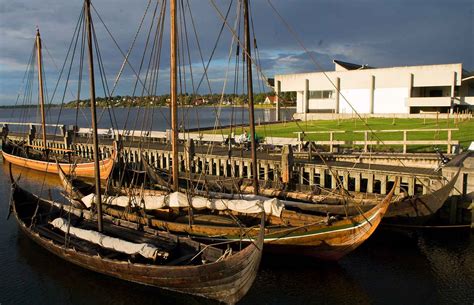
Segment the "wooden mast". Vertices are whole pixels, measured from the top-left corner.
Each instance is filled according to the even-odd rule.
[[[40,35],[39,28],[37,28],[36,37],[37,60],[38,72],[38,80],[39,96],[40,104],[41,118],[42,130],[43,146],[45,155],[47,155],[46,129],[45,119],[45,115],[44,96],[43,90],[42,67],[42,48],[41,39]]]
[[[248,0],[244,0],[244,17],[245,39],[245,50],[247,69],[247,83],[249,115],[249,120],[251,143],[251,149],[253,186],[253,190],[254,194],[258,194],[258,178],[259,174],[257,170],[256,142],[255,135],[255,129],[254,106],[253,91],[252,70],[252,66],[250,41],[249,18],[249,11]]]
[[[172,133],[171,137],[172,153],[172,189],[177,192],[178,188],[179,171],[178,148],[178,134],[177,111],[177,47],[176,16],[176,0],[170,0],[170,84],[171,104],[170,102],[171,110],[171,129]]]
[[[97,127],[96,111],[95,90],[94,69],[92,39],[92,24],[91,26],[90,0],[85,0],[85,12],[87,32],[88,54],[89,68],[90,90],[90,99],[92,119],[93,139],[93,152],[95,175],[95,202],[97,210],[98,224],[98,231],[103,232],[102,218],[101,195],[100,173],[98,140]]]

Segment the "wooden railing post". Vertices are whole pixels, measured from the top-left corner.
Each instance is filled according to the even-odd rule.
[[[367,153],[368,151],[368,131],[365,131],[364,134],[364,152]]]
[[[447,149],[447,152],[448,154],[451,153],[451,141],[452,133],[450,129],[449,128],[448,133]]]
[[[301,131],[298,131],[298,152],[302,151],[301,150],[301,145],[302,147],[301,141],[302,143]]]
[[[333,152],[333,131],[330,131],[330,152]]]
[[[405,154],[407,151],[407,132],[405,129],[403,132],[403,153]]]

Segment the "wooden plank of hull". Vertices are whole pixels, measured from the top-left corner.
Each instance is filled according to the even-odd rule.
[[[217,300],[229,304],[233,304],[240,300],[249,290],[255,279],[261,258],[263,243],[263,229],[261,230],[256,243],[251,243],[242,250],[220,261],[196,266],[174,266],[141,264],[104,258],[97,255],[93,255],[67,248],[44,237],[28,227],[18,216],[15,203],[13,207],[15,216],[23,232],[42,247],[61,258],[67,261],[87,269],[124,280],[184,293],[196,295]],[[261,226],[265,221],[262,216]],[[76,209],[72,208],[76,211],[81,212]]]
[[[57,163],[53,162],[49,162],[29,159],[13,155],[2,151],[2,155],[5,160],[15,165],[39,171],[51,173],[58,173]],[[79,177],[91,178],[95,177],[94,164],[93,162],[89,162],[85,163],[72,164],[66,163],[60,163],[60,165],[66,173],[73,172]],[[114,163],[114,158],[112,157],[100,161],[100,179],[105,180],[109,177],[112,171]]]
[[[338,260],[355,249],[371,236],[378,226],[383,216],[383,211],[379,210],[373,214],[369,221],[355,222],[353,227],[341,227],[326,233],[317,231],[311,232],[306,236],[302,236],[293,241],[284,239],[278,240],[269,239],[265,245],[266,249],[279,253],[290,253],[309,256],[325,260]]]

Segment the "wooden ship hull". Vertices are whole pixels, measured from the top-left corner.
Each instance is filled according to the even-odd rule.
[[[454,187],[460,172],[459,170],[447,183],[431,193],[400,198],[392,203],[385,214],[383,224],[423,224],[430,220],[437,211],[441,208],[448,198]],[[369,203],[355,204],[351,203],[346,206],[338,204],[314,204],[298,204],[292,206],[302,210],[323,213],[329,213],[335,215],[356,215],[362,211],[366,212],[375,206]]]
[[[264,237],[265,249],[272,252],[304,255],[326,260],[338,260],[352,251],[370,237],[381,221],[390,205],[396,184],[386,197],[370,210],[355,216],[340,219],[288,210],[284,209],[280,217],[268,215]],[[256,238],[259,230],[250,226],[242,228],[231,221],[226,213],[216,213],[193,211],[192,221],[185,216],[175,215],[168,210],[158,210],[150,213],[145,217],[142,212],[108,205],[104,205],[104,212],[113,217],[177,233],[186,234],[205,240],[215,242],[227,240],[238,240],[244,231],[246,238]],[[76,200],[83,197],[62,172],[60,178],[67,193]],[[255,223],[256,215],[244,215],[235,212],[233,216],[242,219],[242,223]],[[148,191],[147,195],[155,194],[160,192]]]
[[[58,166],[56,161],[44,161],[18,156],[12,153],[8,153],[6,149],[2,149],[2,155],[5,160],[14,165],[27,168],[34,170],[56,174],[58,173]],[[78,163],[74,164],[68,163],[59,163],[63,170],[68,173],[72,173],[74,172],[77,177],[90,178],[95,178],[94,162],[87,162],[85,163]],[[106,180],[112,172],[114,165],[116,153],[115,149],[112,156],[106,159],[99,161],[100,169],[100,180]]]
[[[361,215],[352,217],[342,220],[332,220],[324,217],[285,210],[280,218],[269,216],[266,223],[269,228],[265,230],[265,249],[271,252],[302,255],[309,256],[324,260],[338,260],[352,251],[370,237],[381,221],[390,203],[391,194],[377,206]],[[241,228],[237,226],[221,225],[218,223],[223,221],[217,216],[215,220],[216,224],[211,223],[214,219],[210,217],[210,221],[195,222],[190,226],[189,220],[185,218],[180,221],[158,216],[145,218],[137,212],[128,213],[121,209],[106,205],[104,212],[114,217],[127,219],[132,222],[149,225],[156,228],[163,228],[171,232],[189,234],[210,241],[237,240],[244,230],[248,238],[255,238],[257,231],[251,228]],[[199,216],[194,211],[194,217],[199,218]]]
[[[37,244],[59,257],[71,263],[87,269],[123,280],[217,300],[229,304],[234,304],[242,298],[250,288],[256,276],[262,254],[263,240],[263,216],[261,229],[256,241],[248,244],[245,248],[227,255],[216,256],[214,252],[218,249],[181,237],[173,237],[178,240],[170,251],[175,251],[176,246],[185,245],[194,250],[186,256],[191,261],[198,261],[193,265],[188,265],[179,257],[173,261],[165,262],[144,261],[135,262],[135,257],[126,257],[120,260],[113,257],[123,257],[113,251],[101,249],[90,245],[84,240],[77,241],[72,237],[67,247],[64,243],[65,237],[61,231],[51,229],[47,219],[51,214],[70,211],[76,214],[92,217],[88,211],[83,211],[70,207],[65,207],[53,202],[41,199],[12,183],[12,199],[11,208],[22,231]],[[146,240],[159,245],[158,233],[147,234],[139,231],[117,226],[109,222],[104,228],[106,232],[112,232],[119,236],[129,235],[136,236],[138,240]],[[208,260],[214,256],[213,261],[202,264],[201,260]],[[80,223],[88,222],[83,219],[75,220]],[[78,217],[73,214],[71,221]],[[36,221],[32,222],[33,217]]]

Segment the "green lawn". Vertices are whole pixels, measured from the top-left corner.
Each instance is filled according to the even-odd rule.
[[[467,147],[474,138],[474,119],[459,121],[455,118],[445,119],[406,119],[372,118],[363,121],[359,119],[333,120],[325,120],[301,122],[282,123],[278,124],[257,126],[256,132],[259,136],[286,137],[298,137],[295,132],[304,131],[344,131],[344,133],[334,133],[334,140],[364,140],[364,133],[354,133],[355,130],[393,130],[416,129],[418,130],[427,129],[459,128],[460,129],[452,132],[452,140],[459,140],[462,147]],[[447,140],[447,131],[428,131],[426,132],[408,132],[407,137],[408,140]],[[369,139],[378,140],[403,140],[403,132],[381,133],[376,132],[373,134],[369,134]],[[329,140],[329,133],[320,133],[318,134],[309,134],[305,135],[305,139],[310,140]],[[433,151],[434,146],[430,147],[410,147],[409,151]],[[244,128],[238,127],[234,134],[240,134]],[[222,131],[229,134],[229,129]],[[444,151],[447,147],[440,147]],[[396,150],[401,150],[401,147],[397,147]]]

